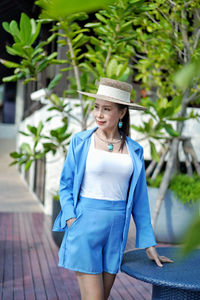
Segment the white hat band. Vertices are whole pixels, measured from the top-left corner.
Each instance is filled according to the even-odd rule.
[[[130,103],[130,93],[122,90],[120,89],[105,85],[99,85],[99,87],[97,93],[98,94],[104,96],[115,98],[125,102]]]

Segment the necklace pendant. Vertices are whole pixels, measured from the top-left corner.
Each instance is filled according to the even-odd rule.
[[[112,143],[110,143],[109,142],[108,147],[109,152],[112,152],[114,147]]]

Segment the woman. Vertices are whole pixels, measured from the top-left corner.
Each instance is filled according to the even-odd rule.
[[[61,174],[59,194],[61,205],[61,211],[54,224],[53,231],[66,231],[59,252],[59,266],[76,271],[82,300],[102,300],[108,299],[111,289],[120,266],[127,239],[131,215],[132,213],[136,226],[136,247],[145,249],[149,258],[155,261],[157,265],[161,267],[163,262],[172,262],[168,258],[158,256],[154,246],[156,245],[151,224],[147,191],[142,147],[137,143],[128,137],[129,133],[129,109],[144,110],[144,108],[131,102],[130,97],[132,88],[130,84],[106,78],[101,78],[97,94],[79,92],[88,96],[96,98],[94,109],[94,117],[97,124],[96,128],[78,133],[74,135],[70,144],[67,157]]]

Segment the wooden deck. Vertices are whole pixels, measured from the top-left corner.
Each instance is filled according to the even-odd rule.
[[[42,213],[12,213],[0,212],[0,299],[5,300],[21,300],[25,299],[30,300],[55,300],[59,299],[66,300],[80,300],[80,295],[78,285],[74,272],[57,267],[58,259],[57,255],[58,249],[53,240],[51,234],[51,225],[50,218]],[[119,273],[114,284],[109,300],[151,300],[152,285],[134,279],[123,273]]]

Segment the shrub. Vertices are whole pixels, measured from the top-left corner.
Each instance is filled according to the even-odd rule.
[[[174,192],[175,195],[183,204],[188,203],[192,203],[196,201],[200,200],[200,179],[196,173],[191,177],[185,174],[177,174],[172,177],[170,181],[169,189]],[[150,179],[152,178],[147,178],[147,182],[148,186],[156,188],[159,188],[163,177],[163,173],[162,173],[157,176],[155,180]]]
[[[184,174],[177,174],[171,179],[169,188],[172,190],[177,197],[183,204],[188,203],[192,203],[195,201],[196,201],[200,200],[200,179],[197,174],[194,174],[193,177],[188,176]]]

